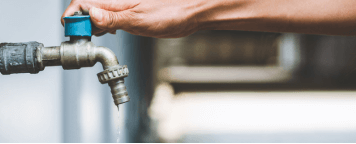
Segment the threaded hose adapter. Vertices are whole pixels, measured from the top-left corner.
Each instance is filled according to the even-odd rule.
[[[118,105],[129,101],[130,99],[125,85],[124,84],[124,77],[127,77],[129,73],[127,66],[125,65],[123,66],[117,65],[107,69],[102,72],[97,74],[99,80],[102,84],[107,83],[108,83],[111,89],[112,96],[114,100],[115,105]]]
[[[114,100],[115,105],[118,105],[129,101],[130,99],[128,95],[128,93],[125,85],[124,84],[124,79],[121,79],[117,80],[111,81],[108,83],[111,89],[112,96]]]

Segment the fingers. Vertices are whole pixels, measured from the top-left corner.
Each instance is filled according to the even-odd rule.
[[[95,7],[110,11],[121,11],[125,10],[130,9],[140,4],[140,2],[136,0],[100,0],[102,1],[98,0],[100,1],[97,5],[93,5],[93,7]]]
[[[92,34],[95,35],[99,33],[105,32],[107,30],[100,29],[98,28],[94,25],[92,25]]]
[[[91,17],[91,19],[94,25],[100,29],[108,30],[112,31],[118,29],[120,29],[123,23],[124,24],[127,20],[122,16],[124,13],[124,11],[120,12],[114,12],[105,10],[98,8],[92,7],[89,13]]]
[[[101,32],[94,35],[98,37],[104,35],[109,32],[106,31]],[[116,33],[116,29],[115,31],[111,31],[108,33],[113,34],[115,35]]]
[[[96,34],[94,35],[98,37],[106,34],[107,32],[106,31],[101,33]]]
[[[112,31],[108,32],[115,35],[116,34],[116,30]]]
[[[112,30],[108,30],[108,28],[102,25],[106,25],[106,23],[102,23],[98,25],[102,27],[99,28],[98,27],[94,25],[92,30],[93,35],[97,36],[101,36],[109,32],[109,33],[114,34],[116,34],[116,29]],[[82,9],[79,5],[71,4],[66,10],[63,14],[61,20],[63,26],[64,24],[63,17],[69,16],[73,15],[73,13]],[[98,19],[98,16],[94,17],[94,18]],[[107,23],[107,20],[103,20],[106,21]],[[88,13],[90,12],[88,11],[87,11]]]
[[[116,34],[116,30],[121,28],[122,23],[126,21],[124,18],[125,12],[123,12],[127,10],[137,6],[140,4],[140,1],[138,0],[118,1],[120,0],[101,0],[103,1],[97,0],[72,0],[72,1],[65,11],[61,17],[61,22],[64,27],[64,22],[63,17],[71,16],[72,15],[77,11],[83,11],[83,13],[86,13],[90,15],[92,20],[93,24],[92,34],[98,36],[103,35],[107,33]],[[126,25],[131,23],[127,22]]]
[[[64,22],[63,17],[65,17],[70,16],[74,14],[74,12],[79,11],[81,10],[80,6],[76,4],[72,4],[72,2],[67,8],[61,17],[61,22],[64,27]]]
[[[89,13],[89,12],[92,7],[96,7],[110,11],[122,11],[133,8],[134,7],[140,4],[140,2],[136,0],[128,0],[124,1],[112,0],[99,0],[95,1],[85,0],[72,0],[72,1],[63,14],[61,18],[62,25],[64,24],[63,17],[69,16],[73,15],[75,11],[79,11],[81,10],[85,13]]]

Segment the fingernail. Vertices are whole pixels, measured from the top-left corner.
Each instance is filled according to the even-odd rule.
[[[95,19],[98,21],[102,21],[103,15],[102,17],[102,12],[97,8],[93,7],[92,10],[92,15],[94,18]]]

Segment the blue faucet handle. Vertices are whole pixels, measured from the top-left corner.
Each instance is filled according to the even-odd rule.
[[[90,17],[89,15],[73,15],[75,16],[70,16],[62,18],[64,19],[65,35],[66,37],[71,36],[92,36],[92,29]]]

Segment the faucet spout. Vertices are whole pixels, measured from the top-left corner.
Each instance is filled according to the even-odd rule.
[[[99,47],[95,47],[95,60],[101,63],[103,67],[103,69],[107,69],[113,66],[119,65],[119,63],[116,56],[113,51],[112,52],[109,48],[98,46]]]
[[[112,96],[114,100],[115,105],[119,106],[118,105],[129,101],[130,99],[125,85],[124,84],[124,77],[127,77],[129,72],[127,67],[126,65],[122,66],[120,66],[116,56],[113,51],[105,47],[100,47],[100,46],[95,48],[95,60],[101,63],[104,69],[104,71],[100,73],[97,74],[99,80],[102,84],[107,83],[108,83],[111,89]]]
[[[124,84],[124,78],[128,76],[129,72],[126,65],[122,66],[120,65],[114,52],[108,48],[99,46],[95,46],[92,42],[86,39],[79,40],[75,38],[75,41],[66,42],[62,43],[60,50],[61,59],[61,63],[64,69],[74,69],[82,67],[90,67],[95,65],[95,63],[99,62],[102,64],[104,71],[97,74],[99,81],[103,84],[107,83],[111,89],[112,96],[114,100],[115,105],[119,106],[118,105],[129,101],[130,99],[125,85]]]

